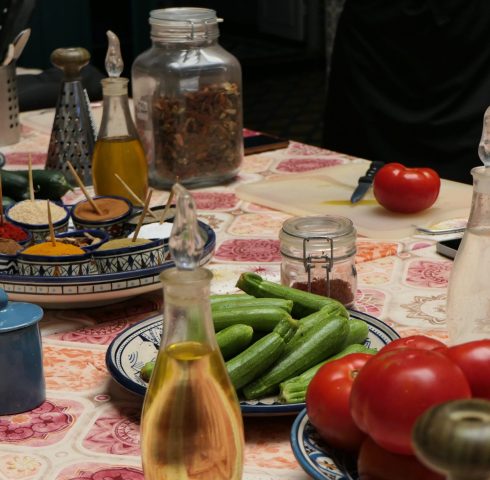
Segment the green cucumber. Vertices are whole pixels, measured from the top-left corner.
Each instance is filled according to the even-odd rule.
[[[32,169],[35,198],[40,199],[59,200],[64,194],[73,189],[62,172],[57,170]],[[28,170],[20,170],[13,173],[24,177],[27,182],[28,177]]]
[[[280,383],[305,371],[318,363],[339,352],[341,347],[344,343],[349,331],[348,324],[348,320],[342,316],[335,316],[333,317],[326,315],[315,327],[311,328],[305,336],[303,342],[287,355],[282,357],[263,375],[245,387],[243,392],[246,399],[260,398],[266,395],[276,392]]]
[[[311,314],[334,302],[345,309],[341,303],[329,298],[282,285],[265,280],[255,273],[248,272],[241,274],[237,282],[236,286],[246,293],[258,297],[269,297],[289,299],[293,301],[292,317],[296,318],[301,318]]]
[[[364,353],[373,355],[377,353],[376,349],[369,348],[361,344],[351,344],[335,355],[334,355],[310,368],[298,376],[286,380],[280,384],[280,389],[279,400],[283,403],[301,403],[305,401],[307,388],[311,380],[321,367],[325,364],[354,353]]]
[[[274,307],[281,308],[290,314],[293,306],[293,301],[279,298],[260,298],[250,297],[238,300],[234,299],[231,301],[221,301],[217,303],[212,304],[212,311],[227,309],[234,309],[238,307]]]
[[[235,324],[243,324],[251,326],[256,331],[271,332],[278,323],[283,319],[287,319],[291,318],[289,314],[281,308],[275,307],[259,307],[255,308],[249,307],[238,307],[234,309],[225,309],[212,312],[213,321],[216,332]]]
[[[28,185],[28,180],[21,175],[16,172],[11,171],[7,170],[0,170],[1,177],[2,191],[3,195],[10,197],[17,201],[23,200],[29,198]]]
[[[296,327],[295,321],[291,319],[282,319],[276,326],[273,331],[263,337],[226,363],[227,371],[232,383],[236,390],[240,389],[256,378],[272,366],[278,359],[281,355],[286,344],[285,338],[292,335],[291,331],[293,331]]]
[[[237,325],[232,325],[216,333],[216,339],[224,359],[226,360],[238,354],[251,344],[254,331],[252,327],[242,324],[235,324]]]
[[[350,318],[349,325],[349,332],[342,348],[343,349],[353,344],[363,344],[367,338],[369,333],[369,328],[367,323],[362,320],[354,318]]]

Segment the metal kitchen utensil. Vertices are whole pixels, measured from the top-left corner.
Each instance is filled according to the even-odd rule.
[[[61,48],[53,51],[51,55],[51,60],[53,64],[64,71],[64,76],[59,94],[47,157],[46,169],[57,169],[62,171],[71,179],[71,175],[67,162],[69,160],[86,186],[92,184],[91,160],[96,138],[95,130],[87,94],[82,85],[80,72],[81,68],[88,64],[91,55],[85,48]]]
[[[20,126],[18,118],[19,109],[17,91],[17,87],[15,71],[15,62],[10,62],[8,65],[0,66],[0,146],[13,144],[18,142],[20,138]]]
[[[384,162],[378,161],[372,161],[366,173],[358,179],[358,184],[353,193],[351,197],[351,203],[356,203],[362,199],[367,192],[371,186],[375,175],[380,168],[384,165]]]
[[[30,37],[31,32],[31,28],[28,28],[23,30],[17,35],[13,41],[14,49],[14,57],[13,55],[14,60],[17,60],[21,55]]]

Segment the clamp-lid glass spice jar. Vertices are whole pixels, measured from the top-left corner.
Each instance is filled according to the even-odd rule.
[[[356,231],[351,220],[344,217],[323,215],[325,216],[295,217],[284,222],[279,236],[282,260],[281,267],[281,282],[285,285],[336,299],[348,307],[354,304],[357,282],[357,274],[355,266],[356,240]]]
[[[132,67],[132,84],[137,128],[147,155],[150,184],[158,188],[170,188],[177,180],[182,184],[189,187],[219,184],[231,179],[237,174],[243,156],[241,68],[237,59],[218,44],[219,28],[215,10],[185,7],[154,10],[150,12],[152,47],[136,58]]]

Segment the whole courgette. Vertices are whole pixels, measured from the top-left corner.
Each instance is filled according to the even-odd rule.
[[[315,327],[310,329],[301,344],[287,355],[282,357],[263,375],[245,387],[243,392],[246,399],[260,398],[266,395],[276,392],[280,383],[305,371],[318,363],[339,352],[348,334],[348,321],[345,317],[325,315],[323,319],[317,323]]]
[[[68,182],[65,176],[61,171],[54,170],[32,169],[35,198],[40,199],[59,200],[66,193],[73,188]],[[27,183],[28,177],[28,170],[20,170],[11,172],[23,177],[24,177]],[[2,178],[3,176],[3,171],[2,172]]]
[[[258,308],[267,307],[274,307],[281,308],[290,314],[293,306],[293,301],[280,298],[264,298],[248,297],[240,300],[224,301],[212,304],[212,311],[214,312],[219,310],[230,309],[235,309],[238,307]]]
[[[349,323],[349,332],[345,341],[344,345],[342,346],[342,350],[350,345],[355,344],[363,344],[367,338],[369,333],[369,329],[368,325],[365,321],[358,319],[354,318],[350,318]]]
[[[276,326],[273,331],[263,337],[226,363],[227,370],[232,383],[237,391],[259,376],[275,363],[282,353],[286,344],[287,339],[291,337],[297,327],[297,322],[291,318],[281,320]]]
[[[29,198],[28,184],[28,180],[21,175],[15,172],[7,170],[1,170],[0,173],[1,174],[2,192],[4,196],[8,196],[17,201],[20,201]]]
[[[290,319],[291,317],[286,311],[281,308],[275,307],[259,307],[255,308],[249,307],[237,307],[234,309],[225,309],[212,311],[213,322],[216,332],[235,324],[243,324],[251,326],[256,331],[271,332],[278,323],[283,319]]]
[[[224,360],[231,358],[239,353],[249,346],[252,341],[254,331],[252,327],[242,324],[237,324],[228,327],[216,333],[216,339]]]
[[[271,297],[288,299],[293,301],[292,317],[296,318],[302,318],[321,309],[323,307],[337,301],[329,298],[282,285],[262,279],[259,275],[251,272],[247,272],[241,274],[237,282],[236,286],[246,293],[258,297]],[[339,301],[338,304],[343,306]]]
[[[311,380],[321,367],[325,364],[354,353],[359,353],[376,354],[378,350],[369,348],[361,344],[351,344],[335,355],[334,355],[310,368],[298,376],[286,380],[280,384],[280,389],[279,400],[283,403],[301,403],[305,401],[307,388]]]

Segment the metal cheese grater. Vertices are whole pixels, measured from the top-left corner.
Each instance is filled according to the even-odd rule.
[[[57,103],[47,158],[46,168],[62,170],[68,178],[72,178],[66,162],[70,161],[86,185],[92,185],[91,160],[96,137],[94,125],[90,110],[88,97],[82,85],[80,70],[90,61],[90,55],[88,51],[82,48],[61,48],[53,51],[51,55],[51,62],[57,67],[63,70],[64,75]]]

